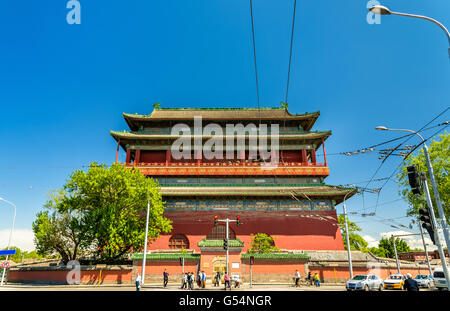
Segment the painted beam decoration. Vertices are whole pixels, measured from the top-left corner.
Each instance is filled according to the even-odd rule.
[[[333,210],[333,205],[331,200],[299,200],[299,201],[292,199],[270,200],[258,199],[212,199],[208,200],[202,199],[189,199],[185,200],[167,199],[166,204],[166,211],[249,211],[329,211]]]

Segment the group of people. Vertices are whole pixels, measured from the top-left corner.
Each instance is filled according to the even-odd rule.
[[[205,288],[206,286],[206,275],[204,271],[199,272],[196,277],[192,272],[187,272],[183,275],[181,289],[187,289],[192,290],[194,289],[194,285],[193,285],[196,281],[198,288]]]
[[[206,275],[204,271],[202,271],[195,276],[193,272],[188,272],[184,273],[181,282],[181,289],[193,290],[196,281],[198,288],[206,288]],[[227,288],[231,289],[231,278],[226,272],[224,275],[225,291]],[[166,288],[168,283],[169,275],[166,269],[164,269],[163,276],[163,287]],[[220,286],[220,282],[221,276],[220,272],[217,272],[214,277],[213,282],[214,286]],[[138,274],[135,279],[136,289],[138,291],[140,290],[141,286],[142,279],[140,274]],[[240,287],[240,280],[235,280],[235,287]]]
[[[314,283],[314,284],[316,287],[320,287],[320,278],[318,273],[316,272],[313,276],[310,271],[309,273],[308,271],[308,275],[305,279],[305,281],[311,285]],[[301,278],[301,275],[298,270],[296,270],[293,277],[295,282],[295,287],[299,287],[300,286],[299,282]]]

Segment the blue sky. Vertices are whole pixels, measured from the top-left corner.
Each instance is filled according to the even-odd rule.
[[[31,1],[26,4],[8,0],[0,3],[0,105],[1,109],[0,136],[2,147],[0,155],[0,196],[15,203],[17,207],[15,245],[30,239],[31,223],[47,198],[49,190],[61,187],[71,172],[94,161],[111,164],[115,159],[116,144],[108,131],[128,129],[121,112],[150,114],[153,103],[161,102],[163,107],[257,107],[249,2],[243,0],[93,1],[81,0],[81,25],[69,25],[66,21],[66,0]],[[328,154],[359,149],[399,136],[399,133],[374,131],[377,124],[400,128],[418,129],[450,105],[450,63],[447,52],[448,44],[443,31],[430,22],[397,16],[383,16],[380,24],[371,25],[366,22],[368,0],[352,1],[298,0],[297,5],[289,96],[289,110],[294,113],[322,111],[315,130],[332,130],[333,134],[326,144]],[[261,107],[277,106],[285,98],[293,4],[293,0],[253,0],[253,7]],[[379,165],[376,153],[349,157],[338,155],[328,157],[331,174],[326,181],[330,184],[350,184],[369,180]],[[393,10],[431,16],[450,27],[450,2],[446,0],[387,0],[381,2]],[[381,233],[397,231],[377,218],[354,215],[350,219],[360,224],[364,235],[377,240]],[[401,201],[377,207],[377,216],[385,219],[405,216],[407,205]],[[0,202],[0,244],[5,244],[12,218],[12,208]],[[368,212],[374,211],[376,196],[368,194],[348,200],[349,212],[366,208]],[[397,185],[391,180],[380,193],[379,204],[399,199]],[[388,159],[375,178],[388,177],[399,163],[399,159]],[[398,218],[399,223],[409,224],[408,218]],[[449,119],[448,113],[432,124]]]

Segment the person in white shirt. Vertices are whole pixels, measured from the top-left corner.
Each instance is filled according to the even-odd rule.
[[[295,286],[298,287],[299,285],[298,283],[301,277],[300,273],[299,273],[297,269],[294,275],[295,282]]]
[[[138,274],[135,281],[136,286],[136,290],[139,291],[141,286],[141,276],[142,275]]]

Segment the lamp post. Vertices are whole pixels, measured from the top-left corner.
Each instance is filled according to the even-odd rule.
[[[440,218],[441,226],[443,230],[444,235],[447,247],[447,249],[450,245],[450,238],[445,214],[442,205],[436,183],[433,169],[431,161],[429,155],[428,148],[423,138],[420,134],[415,131],[406,129],[390,129],[384,126],[378,126],[375,130],[399,131],[408,132],[416,134],[422,140],[424,153],[426,160],[429,175],[432,185],[435,196],[436,203]]]
[[[147,195],[148,197],[146,219],[146,227],[145,232],[144,249],[142,266],[142,276],[141,281],[142,279],[142,285],[146,284],[145,283],[145,276],[146,258],[147,248],[148,230],[149,219],[150,201],[149,196]]]
[[[394,12],[390,10],[386,7],[381,5],[375,5],[369,9],[372,13],[382,15],[396,15],[409,17],[427,20],[432,22],[437,25],[444,31],[447,36],[449,43],[448,54],[449,52],[449,59],[450,57],[450,33],[443,24],[436,20],[426,16],[411,14],[396,12]]]
[[[354,278],[353,277],[352,261],[351,254],[351,248],[349,240],[348,220],[347,214],[346,203],[345,198],[352,192],[348,192],[344,197],[343,206],[345,222],[346,234],[347,249],[349,265],[350,279]]]
[[[12,225],[9,238],[8,245],[7,247],[9,251],[11,240],[12,235],[14,228],[15,221],[16,215],[16,208],[15,204],[0,197],[0,200],[14,207],[14,213]],[[0,286],[3,286],[6,268],[3,268],[2,276]],[[8,259],[9,255],[6,256],[6,262]]]

